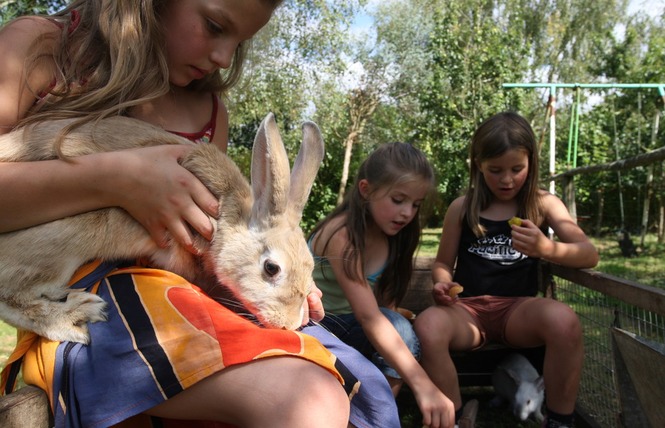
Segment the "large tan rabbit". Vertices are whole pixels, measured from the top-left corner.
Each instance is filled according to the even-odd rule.
[[[252,188],[234,163],[213,145],[199,145],[182,161],[182,165],[200,179],[220,201],[219,219],[210,218],[215,230],[211,243],[197,235],[194,243],[203,256],[195,257],[174,242],[166,249],[159,248],[141,225],[120,208],[107,208],[0,235],[0,318],[17,327],[33,331],[52,340],[88,343],[89,339],[86,322],[105,321],[105,304],[101,298],[90,293],[67,289],[66,284],[79,266],[92,259],[123,260],[147,257],[156,266],[179,274],[195,283],[213,278],[228,289],[260,323],[268,327],[293,329],[299,327],[303,316],[303,306],[312,284],[313,260],[299,225],[303,209],[323,156],[323,142],[317,126],[310,122],[303,124],[303,141],[291,174],[288,159],[273,115],[269,114],[261,124],[254,142],[251,171]],[[89,153],[165,144],[191,144],[186,140],[138,120],[122,117],[114,117],[85,125],[69,133],[62,143],[61,154],[70,158]],[[17,161],[49,159],[57,157],[53,142],[67,121],[53,121],[0,137],[0,161]]]

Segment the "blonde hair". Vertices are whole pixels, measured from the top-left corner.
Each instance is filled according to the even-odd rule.
[[[58,13],[43,17],[52,21],[62,29],[52,54],[45,54],[43,49],[39,49],[41,43],[54,42],[53,36],[46,36],[36,41],[35,52],[41,52],[28,59],[28,74],[44,56],[49,55],[55,63],[58,74],[55,78],[53,87],[45,94],[34,94],[40,97],[48,96],[33,108],[19,126],[46,120],[66,118],[79,118],[69,129],[86,122],[114,115],[124,115],[132,107],[160,97],[169,91],[169,72],[165,56],[161,17],[172,0],[73,0],[70,5]],[[212,74],[190,84],[189,88],[196,91],[207,91],[223,95],[239,80],[248,43],[244,43],[239,46],[229,69]],[[264,0],[276,8],[283,0]]]

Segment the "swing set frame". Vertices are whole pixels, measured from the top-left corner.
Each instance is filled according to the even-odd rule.
[[[549,88],[549,94],[545,118],[545,122],[549,121],[549,192],[555,195],[555,182],[558,178],[563,180],[563,198],[574,218],[577,218],[574,193],[574,183],[572,179],[574,175],[591,172],[593,170],[616,170],[620,188],[621,186],[621,170],[629,166],[648,165],[663,159],[665,148],[657,149],[645,154],[639,155],[634,158],[624,159],[619,159],[618,149],[616,141],[616,123],[615,128],[614,144],[617,159],[612,163],[577,168],[577,152],[578,144],[581,89],[587,88],[596,89],[657,89],[665,105],[665,83],[610,83],[606,84],[596,83],[585,84],[579,83],[505,83],[503,88]],[[570,88],[575,89],[575,98],[571,106],[571,118],[568,142],[567,165],[569,169],[557,175],[555,170],[556,140],[556,96],[559,88]],[[621,229],[624,229],[624,220],[622,196],[620,193],[621,213]],[[547,126],[544,126],[539,143],[539,152],[541,151]],[[642,228],[646,228],[647,218],[642,218]],[[642,243],[644,238],[644,233],[642,233]]]

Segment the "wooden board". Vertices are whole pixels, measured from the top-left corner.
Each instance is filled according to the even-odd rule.
[[[664,386],[665,378],[665,346],[660,343],[653,342],[617,327],[612,327],[613,347],[616,371],[615,378],[622,411],[622,418],[625,426],[656,427],[665,427],[665,390]]]
[[[50,416],[50,409],[46,393],[40,389],[33,386],[26,386],[14,392],[0,398],[0,427],[7,428],[46,428],[54,426]]]

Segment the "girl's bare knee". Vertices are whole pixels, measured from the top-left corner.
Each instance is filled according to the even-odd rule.
[[[306,427],[311,426],[312,421],[317,421],[317,426],[328,427],[346,427],[348,424],[350,408],[350,401],[344,389],[336,377],[320,367],[309,363],[309,367],[304,367],[283,389],[276,392],[281,397],[274,402],[275,411],[283,415],[279,426],[290,427]]]
[[[431,307],[417,316],[414,325],[414,330],[421,344],[434,345],[442,342],[446,344],[450,341],[450,337],[447,337],[447,329],[442,329],[441,326],[448,323],[445,322],[449,317],[448,313],[441,308]]]
[[[453,308],[432,307],[417,316],[414,325],[414,330],[418,338],[423,349],[437,349],[437,352],[448,352],[448,349],[452,347],[456,349],[466,349],[471,348],[480,342],[480,333],[469,315],[462,309],[457,310]]]
[[[564,304],[558,305],[556,313],[552,316],[548,317],[549,322],[547,328],[549,335],[548,341],[554,341],[558,340],[562,341],[571,342],[570,344],[581,341],[582,335],[582,328],[581,323],[576,313],[571,308]]]

